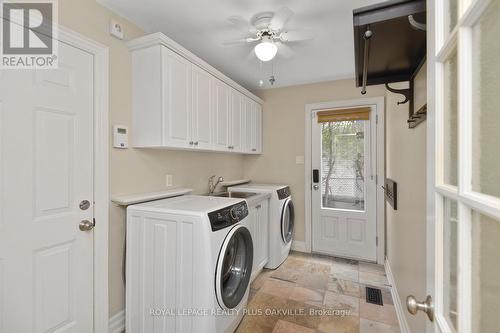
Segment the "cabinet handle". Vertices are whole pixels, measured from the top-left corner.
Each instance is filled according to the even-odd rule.
[[[260,204],[256,206],[256,209],[261,209],[262,206]]]
[[[253,148],[252,151],[256,151],[256,148]]]
[[[197,141],[193,143],[195,144],[194,145],[198,146],[196,145],[198,145],[198,141]]]
[[[193,143],[195,142],[191,141],[190,140],[189,145],[193,145]]]

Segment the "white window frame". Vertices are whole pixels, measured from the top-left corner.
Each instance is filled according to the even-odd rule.
[[[436,255],[434,265],[435,273],[434,288],[436,297],[435,301],[436,319],[436,332],[455,332],[449,325],[444,315],[443,276],[443,248],[444,198],[450,198],[458,203],[458,239],[459,245],[457,302],[458,306],[458,333],[472,333],[472,269],[471,255],[472,247],[472,210],[487,215],[500,221],[500,198],[472,191],[472,146],[473,138],[472,121],[473,113],[472,98],[473,94],[472,87],[473,70],[472,65],[472,30],[479,21],[490,3],[497,0],[459,0],[457,24],[449,34],[445,34],[444,18],[450,15],[445,11],[446,1],[427,1],[435,13],[431,17],[435,31],[428,31],[435,34],[435,43],[430,49],[435,59],[434,77],[435,83],[435,159],[434,163],[435,173],[434,195],[435,213],[435,234],[434,243]],[[444,183],[444,89],[444,64],[455,49],[457,51],[458,65],[458,155],[458,186],[452,186]]]

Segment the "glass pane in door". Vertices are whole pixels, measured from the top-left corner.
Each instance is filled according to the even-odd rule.
[[[443,137],[444,151],[443,180],[445,184],[457,186],[458,172],[458,125],[457,88],[457,81],[458,77],[457,72],[457,55],[456,49],[444,64],[444,107]]]
[[[365,182],[364,178],[365,152],[365,132],[364,127],[366,120],[350,120],[348,121],[326,122],[322,124],[321,178],[322,204],[323,208],[331,208],[355,210],[364,210],[365,206]]]
[[[445,199],[444,204],[443,231],[443,298],[444,314],[450,327],[456,330],[457,326],[457,300],[458,248],[458,206],[456,201],[449,199]]]
[[[500,250],[499,246],[500,242],[500,221],[491,218],[473,211],[472,218],[472,306],[472,332],[482,333],[483,332],[498,332],[500,327],[500,316],[498,312],[500,308]]]
[[[500,164],[500,110],[499,106],[500,72],[499,62],[500,50],[500,1],[492,1],[485,13],[473,30],[473,51],[473,73],[473,114],[472,119],[473,123],[472,162],[473,173],[472,178],[472,190],[494,196],[500,197],[500,172],[495,172]]]
[[[458,18],[459,0],[445,0],[444,3],[445,9],[444,13],[448,13],[447,14],[444,21],[445,26],[444,31],[445,29],[445,37],[447,37],[455,27],[457,24]]]

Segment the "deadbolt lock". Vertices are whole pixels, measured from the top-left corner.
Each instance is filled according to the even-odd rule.
[[[87,200],[82,200],[79,205],[79,208],[82,210],[87,210],[90,206],[90,202]]]

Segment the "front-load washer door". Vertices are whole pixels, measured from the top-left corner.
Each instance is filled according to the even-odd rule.
[[[292,201],[289,197],[285,202],[283,206],[281,217],[281,233],[283,242],[287,244],[292,241],[294,226],[294,217],[295,219],[294,210],[294,206]]]
[[[225,239],[221,248],[217,262],[215,282],[217,300],[220,306],[224,309],[231,309],[236,307],[244,297],[248,287],[252,270],[253,256],[253,244],[250,232],[247,228],[242,225],[238,225],[231,229]]]

